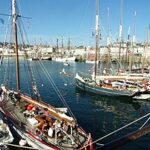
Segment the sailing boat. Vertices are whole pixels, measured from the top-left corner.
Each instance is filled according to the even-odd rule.
[[[92,144],[92,140],[91,135],[86,133],[82,128],[78,126],[76,119],[67,115],[63,109],[58,109],[38,99],[34,99],[20,92],[21,90],[20,85],[19,62],[18,53],[18,49],[17,22],[19,16],[16,9],[16,0],[12,0],[12,19],[14,34],[14,46],[16,54],[16,91],[10,89],[4,85],[1,86],[2,94],[1,92],[2,101],[0,105],[0,111],[6,116],[10,123],[10,124],[21,137],[26,140],[28,144],[37,149],[53,149],[57,150],[59,149],[70,150],[81,149],[81,150],[86,148],[91,150],[93,149]],[[36,92],[36,87],[34,84],[34,89]]]
[[[76,86],[80,89],[86,91],[98,94],[101,94],[111,96],[124,96],[131,97],[135,95],[140,91],[144,91],[145,90],[141,84],[143,83],[141,83],[144,79],[144,77],[139,76],[123,75],[117,74],[119,75],[112,75],[107,73],[107,70],[104,69],[102,73],[98,77],[97,72],[97,65],[98,67],[97,61],[99,57],[99,53],[100,49],[99,44],[99,25],[100,27],[99,22],[99,0],[96,0],[96,17],[95,36],[96,41],[95,56],[95,61],[94,72],[90,78],[85,77],[77,73],[75,77],[76,82]]]

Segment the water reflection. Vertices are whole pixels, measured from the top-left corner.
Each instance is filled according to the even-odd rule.
[[[90,129],[92,129],[91,132],[94,136],[94,139],[97,139],[121,127],[125,125],[150,112],[150,109],[149,102],[133,101],[132,99],[128,99],[124,97],[120,98],[96,95],[89,93],[84,92],[77,89],[76,88],[76,92],[78,99],[78,104],[81,100],[82,102],[83,96],[87,101],[87,102],[90,106],[90,117],[88,118],[89,122]],[[144,121],[141,121],[131,126],[112,136],[103,141],[105,143],[130,133],[136,130],[141,126]]]

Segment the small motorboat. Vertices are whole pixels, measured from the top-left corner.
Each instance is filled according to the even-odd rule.
[[[133,99],[140,100],[150,100],[150,94],[139,94],[141,95],[134,96]]]

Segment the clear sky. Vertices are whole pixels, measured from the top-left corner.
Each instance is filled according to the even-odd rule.
[[[95,25],[95,0],[17,0],[20,12],[23,16],[27,16],[33,19],[23,19],[24,25],[26,27],[26,31],[28,35],[30,42],[38,42],[52,44],[56,43],[56,39],[58,38],[60,43],[62,35],[64,38],[64,44],[67,43],[68,38],[71,38],[71,42],[75,45],[91,45],[94,43],[94,39],[92,36],[92,31],[94,31]],[[133,26],[135,21],[136,33],[136,37],[137,41],[142,42],[145,40],[146,35],[146,31],[148,31],[148,27],[150,23],[150,0],[123,0],[123,18],[122,16],[123,24],[123,34],[125,39],[127,38],[128,26],[131,26],[131,33],[133,33]],[[120,9],[120,0],[100,0],[99,12],[100,16],[100,26],[102,39],[101,43],[105,43],[106,39],[108,25],[107,18],[107,9],[109,6],[110,12],[110,20],[111,34],[114,41],[117,38],[119,29]],[[11,0],[0,0],[0,13],[7,13],[7,14],[11,12]],[[4,19],[4,24],[0,23],[0,38],[4,33],[4,29],[6,26],[8,17],[0,16],[0,18]],[[134,22],[134,14],[135,10],[137,15]]]

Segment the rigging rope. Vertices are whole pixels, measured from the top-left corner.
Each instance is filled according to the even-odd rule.
[[[31,89],[30,90],[29,83],[28,81],[28,89],[30,93],[30,96],[31,94],[33,98],[35,95],[35,97],[38,101],[40,99],[40,95],[36,87],[36,84],[34,76],[32,66],[31,68],[31,63],[29,63],[29,61],[27,59],[27,54],[25,50],[25,56],[26,60],[25,63],[26,61],[25,66],[24,64],[27,74],[27,76],[30,81],[31,85]],[[23,46],[25,47],[25,40],[29,45],[29,40],[28,40],[25,28],[21,18],[20,16],[18,20],[17,24],[18,22],[18,27],[21,39],[20,37],[20,39]],[[32,88],[32,93],[31,91]],[[18,7],[17,8],[18,10]],[[34,93],[34,96],[33,95]]]
[[[9,76],[9,68],[8,70],[9,64],[9,58],[6,60],[8,60],[6,64],[5,63],[5,67],[3,67],[3,75],[4,73],[3,80],[3,84],[8,85],[8,81],[9,77],[8,74]],[[10,21],[11,17],[8,17],[7,25],[5,33],[5,35],[3,43],[3,49],[2,54],[1,58],[2,56],[1,60],[1,64],[2,64],[4,52],[4,49],[7,48],[6,41],[8,33],[9,25],[10,25]]]
[[[8,74],[9,78],[8,76],[9,83],[9,87],[12,87],[13,89],[13,73],[14,75],[13,71],[14,67],[13,69],[13,61],[11,61],[13,60],[9,61],[9,70]]]
[[[40,95],[36,87],[36,82],[34,77],[33,70],[31,64],[32,63],[29,63],[28,59],[27,61],[27,65],[28,69],[27,67],[28,71],[28,75],[30,79],[31,83],[32,90],[34,95],[35,95],[36,99],[38,100],[42,99],[40,97]]]
[[[41,61],[38,61],[38,62],[46,76],[47,76],[48,79],[55,91],[58,96],[64,105],[64,106],[68,108],[68,112],[74,119],[75,121],[76,119],[74,115],[69,107],[61,93],[55,83],[51,77],[50,73],[49,73]]]
[[[24,25],[21,18],[20,20],[19,18],[18,24],[21,37],[23,45],[25,45],[25,41],[24,43],[25,40],[28,45],[29,43],[28,36],[27,35]],[[23,35],[24,35],[24,36],[23,37]]]
[[[7,79],[6,74],[7,76],[6,72],[8,71],[6,71],[8,67],[8,64],[7,66],[8,63],[6,63],[4,69],[4,71],[3,82],[6,86],[6,77]]]
[[[40,79],[39,78],[39,83],[40,81],[42,86],[43,84],[43,80],[40,73],[38,67],[36,62],[34,66],[36,66],[33,68],[35,68],[38,75]]]
[[[9,59],[7,59],[6,67],[5,70],[4,75],[4,79],[3,83],[7,86],[8,86],[9,72]]]
[[[31,97],[32,97],[31,87],[30,84],[31,82],[29,81],[31,81],[28,69],[27,68],[28,64],[25,64],[28,63],[24,58],[24,60],[26,63],[24,64],[25,72],[27,72],[27,81],[28,91]]]
[[[30,71],[31,75],[32,82],[33,86],[32,84],[33,91],[38,100],[42,99],[41,98],[38,90],[36,84],[37,86],[36,81],[34,77],[33,68],[32,66],[31,68],[31,63],[29,63],[30,67],[30,69],[31,73]]]

